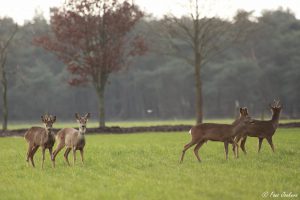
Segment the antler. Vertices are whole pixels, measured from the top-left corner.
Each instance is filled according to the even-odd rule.
[[[270,107],[274,108],[278,108],[281,107],[279,98],[278,100],[275,100],[274,98],[273,103],[274,104],[270,104]]]
[[[42,121],[46,121],[44,122],[49,121],[54,121],[52,122],[56,121],[56,116],[54,116],[50,114],[46,113],[48,114],[44,114],[42,117],[41,115]]]

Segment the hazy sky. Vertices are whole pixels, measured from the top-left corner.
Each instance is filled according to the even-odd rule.
[[[204,0],[199,0],[199,2],[209,2],[209,6],[207,3],[203,6],[206,15],[216,15],[227,18],[231,16],[235,13],[237,9],[253,10],[255,11],[255,15],[259,15],[263,9],[276,9],[279,7],[288,8],[296,14],[297,18],[300,18],[300,0]],[[0,0],[0,17],[8,16],[12,17],[16,21],[21,24],[26,20],[31,20],[34,15],[36,9],[41,10],[44,14],[45,18],[49,19],[49,8],[55,6],[59,6],[66,0]],[[154,16],[159,17],[166,13],[172,13],[179,16],[189,11],[189,0],[134,0],[134,2],[140,6],[142,10],[146,11],[149,13],[153,13]]]

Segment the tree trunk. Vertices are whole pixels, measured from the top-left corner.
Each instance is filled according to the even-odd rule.
[[[202,90],[201,73],[200,75],[201,62],[199,53],[196,53],[195,58],[195,78],[196,96],[196,122],[197,124],[202,123],[203,119],[203,101]]]
[[[2,87],[2,91],[3,109],[3,117],[2,130],[7,130],[8,119],[8,115],[7,96],[7,80],[6,76],[5,67],[7,56],[7,49],[11,41],[16,33],[18,29],[18,26],[16,25],[15,29],[10,36],[7,41],[0,41],[1,45],[0,63],[0,68],[1,72],[0,76]]]
[[[97,95],[98,97],[98,117],[99,127],[105,127],[105,99],[104,97],[106,82],[107,84],[108,74],[102,72],[102,74],[100,71],[99,78],[96,82],[95,81]]]
[[[2,96],[3,106],[3,110],[2,119],[3,117],[2,129],[3,131],[7,130],[8,119],[8,115],[7,98],[7,81],[5,72],[3,68],[3,65],[2,68],[2,78],[1,82],[2,86]]]
[[[261,120],[264,120],[265,116],[264,118],[265,114],[265,111],[263,107],[261,114]]]
[[[98,104],[98,110],[99,114],[98,116],[99,127],[105,127],[105,101],[104,97],[105,85],[100,84],[102,85],[98,88],[97,88]]]

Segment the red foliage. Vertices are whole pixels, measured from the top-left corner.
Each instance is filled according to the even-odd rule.
[[[106,76],[115,71],[117,71],[126,66],[126,58],[144,54],[147,50],[144,39],[140,36],[134,36],[133,33],[129,33],[137,22],[144,16],[137,6],[131,4],[126,1],[118,4],[117,0],[107,0],[103,1],[95,0],[68,0],[62,8],[51,8],[51,27],[54,35],[41,36],[34,39],[34,44],[38,45],[56,54],[68,67],[69,72],[76,76],[68,82],[72,85],[79,85],[91,81],[97,84],[102,81],[101,77]]]

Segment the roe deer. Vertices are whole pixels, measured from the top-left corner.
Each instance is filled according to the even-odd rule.
[[[193,146],[193,145],[197,144],[195,148],[194,149],[194,153],[199,162],[201,161],[198,152],[200,148],[203,144],[209,140],[213,141],[217,141],[224,142],[226,161],[228,158],[228,144],[231,143],[233,144],[233,150],[237,149],[237,145],[234,140],[234,137],[245,128],[246,123],[250,123],[250,118],[245,110],[245,108],[240,108],[240,117],[231,124],[225,124],[205,123],[196,125],[191,128],[190,133],[192,137],[192,138],[191,142],[185,145],[183,150],[182,153],[180,163],[182,163],[186,150]],[[236,156],[237,158],[237,154],[236,152]]]
[[[237,137],[235,138],[235,142],[239,142],[242,137],[241,146],[241,148],[245,154],[247,153],[245,147],[247,136],[254,137],[258,137],[259,141],[258,146],[258,152],[260,152],[261,146],[264,138],[265,139],[266,138],[271,147],[273,152],[275,152],[274,146],[273,143],[272,138],[278,126],[280,113],[282,108],[282,105],[280,105],[280,101],[275,101],[274,99],[273,105],[269,105],[272,112],[272,116],[271,120],[265,121],[257,120],[253,120],[251,124],[247,124],[246,127],[245,131],[243,133],[239,133]]]
[[[41,116],[42,122],[43,122],[45,127],[44,128],[40,127],[32,127],[25,133],[24,137],[28,144],[27,159],[25,160],[29,163],[29,158],[31,162],[33,167],[35,167],[34,161],[33,159],[34,155],[40,146],[41,146],[42,150],[42,169],[44,165],[45,155],[45,151],[48,147],[51,158],[52,156],[52,149],[54,145],[55,141],[55,136],[52,130],[52,126],[53,124],[56,120],[56,116],[48,115],[43,115],[45,116]],[[52,162],[53,168],[54,166],[54,162]]]
[[[57,147],[53,153],[52,159],[55,164],[55,158],[61,149],[63,149],[66,145],[66,150],[64,154],[64,157],[68,165],[70,166],[69,160],[68,159],[68,155],[71,150],[73,150],[73,156],[74,160],[73,164],[75,165],[76,155],[76,150],[80,150],[82,164],[84,162],[83,159],[83,151],[85,144],[85,140],[86,124],[90,115],[90,113],[88,113],[84,116],[83,117],[79,116],[76,112],[75,117],[76,119],[79,124],[79,130],[72,128],[65,128],[60,130],[57,134],[57,138],[59,142]]]

